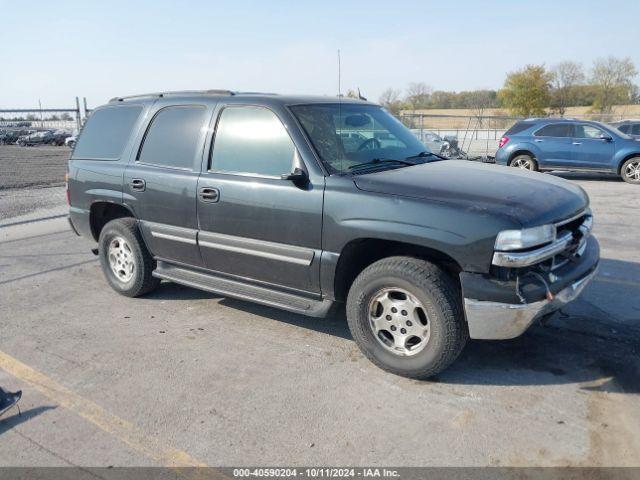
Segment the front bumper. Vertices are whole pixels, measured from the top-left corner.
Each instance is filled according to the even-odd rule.
[[[533,322],[557,310],[576,298],[595,275],[599,260],[599,247],[596,239],[592,236],[587,239],[587,246],[584,253],[577,262],[573,262],[554,272],[556,280],[548,285],[549,291],[554,295],[552,300],[547,299],[545,286],[534,277],[520,283],[520,300],[512,281],[502,281],[492,278],[475,274],[463,273],[461,277],[464,299],[464,306],[470,337],[474,339],[485,339],[490,340],[514,338],[524,333]]]

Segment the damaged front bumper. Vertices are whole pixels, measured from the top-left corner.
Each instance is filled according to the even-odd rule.
[[[502,281],[488,276],[463,272],[461,276],[464,299],[464,306],[470,337],[474,339],[485,339],[490,340],[514,338],[524,333],[533,322],[557,310],[576,298],[595,275],[599,260],[599,246],[596,239],[592,236],[587,239],[585,251],[579,258],[553,273],[553,280],[546,285],[536,281],[535,277],[519,286],[514,281]]]

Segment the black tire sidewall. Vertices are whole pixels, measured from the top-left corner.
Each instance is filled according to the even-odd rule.
[[[400,268],[366,269],[356,280],[352,286],[347,301],[347,318],[350,330],[357,344],[364,354],[377,366],[398,375],[421,379],[433,376],[449,365],[458,355],[466,343],[466,325],[462,325],[462,312],[454,297],[458,295],[451,281],[444,281],[445,273],[437,269],[439,278],[436,282],[428,275],[419,274],[415,269],[410,272],[402,272]],[[369,304],[375,294],[384,288],[393,287],[404,289],[413,295],[422,303],[430,323],[430,338],[424,349],[414,355],[404,356],[394,354],[381,345],[370,326],[368,315]],[[452,332],[456,332],[455,346],[452,350],[450,343]],[[451,289],[446,293],[443,289]],[[433,269],[430,274],[435,275]]]
[[[420,291],[410,282],[403,278],[393,275],[388,275],[373,280],[364,288],[361,303],[357,313],[360,330],[366,346],[369,351],[378,361],[395,369],[409,372],[421,370],[427,365],[435,362],[441,353],[443,329],[442,321],[442,313],[435,307],[436,303],[434,298],[427,292]],[[368,312],[369,303],[375,294],[382,289],[391,287],[399,287],[414,295],[422,304],[428,316],[430,324],[430,340],[423,350],[413,356],[399,356],[388,351],[378,341],[369,325]]]
[[[142,248],[138,239],[131,232],[120,218],[111,221],[104,226],[100,234],[99,243],[99,256],[101,267],[106,278],[111,287],[119,293],[126,296],[136,296],[141,289],[144,282],[144,262]],[[129,281],[125,283],[118,279],[111,268],[108,259],[108,248],[111,241],[118,236],[123,237],[127,242],[131,248],[135,263],[135,269],[133,277]]]

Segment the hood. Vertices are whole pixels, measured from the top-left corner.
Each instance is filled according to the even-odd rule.
[[[583,189],[563,179],[546,174],[525,171],[511,167],[506,167],[459,160],[447,160],[367,174],[354,175],[353,179],[358,189],[365,191],[423,199],[427,201],[456,204],[461,208],[477,210],[484,213],[503,216],[519,223],[524,227],[556,222],[573,216],[588,206],[589,200]]]

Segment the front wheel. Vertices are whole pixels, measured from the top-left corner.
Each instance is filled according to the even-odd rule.
[[[379,367],[394,374],[419,379],[429,378],[444,370],[458,357],[468,338],[468,332],[462,311],[459,291],[450,277],[436,265],[417,258],[399,256],[386,258],[374,263],[361,272],[352,285],[347,298],[347,319],[350,330],[357,344],[366,357]]]
[[[621,171],[621,175],[623,180],[628,183],[635,184],[640,184],[640,157],[635,157],[626,161],[622,166]]]
[[[524,154],[516,156],[511,162],[510,166],[517,168],[524,169],[522,170],[538,171],[538,167],[537,162],[529,155]]]
[[[132,297],[142,296],[159,286],[160,280],[152,276],[156,263],[144,243],[135,219],[131,218],[120,218],[108,222],[102,229],[99,239],[99,257],[103,272],[110,286],[117,292],[125,296]]]

